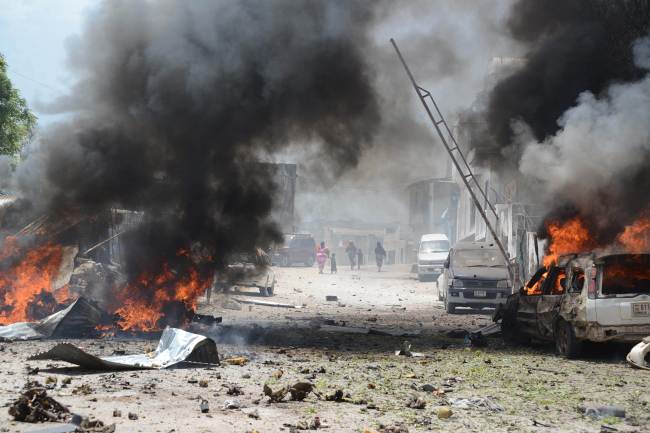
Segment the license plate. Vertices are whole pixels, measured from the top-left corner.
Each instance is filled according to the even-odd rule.
[[[486,297],[486,291],[474,291],[474,296],[477,297]]]
[[[632,309],[633,315],[642,316],[650,316],[650,303],[633,303],[632,305]]]

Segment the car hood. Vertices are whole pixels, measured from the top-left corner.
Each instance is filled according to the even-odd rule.
[[[418,254],[418,260],[427,260],[438,261],[442,262],[446,260],[448,256],[448,252],[433,252],[429,253],[421,252],[419,253]]]
[[[508,279],[508,275],[507,268],[503,267],[502,268],[494,267],[454,267],[451,269],[452,277],[455,278],[480,279],[491,280]]]

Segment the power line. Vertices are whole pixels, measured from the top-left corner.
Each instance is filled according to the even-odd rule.
[[[40,85],[53,91],[57,93],[62,96],[64,96],[65,95],[63,91],[47,84],[29,77],[24,74],[21,73],[10,67],[7,67],[8,70],[12,72],[12,73],[30,81]]]

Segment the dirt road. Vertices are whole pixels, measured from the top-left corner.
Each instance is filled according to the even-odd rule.
[[[419,283],[403,267],[393,267],[380,274],[370,267],[355,272],[340,268],[338,275],[318,275],[315,268],[277,268],[276,297],[233,295],[213,297],[211,305],[201,305],[201,312],[223,315],[223,325],[202,331],[217,339],[221,357],[244,356],[249,360],[244,366],[224,364],[216,368],[125,372],[92,372],[48,361],[26,361],[27,356],[52,346],[54,341],[7,343],[0,345],[0,404],[6,405],[16,398],[26,380],[57,381],[50,394],[70,407],[71,411],[117,424],[117,432],[287,432],[315,425],[316,416],[327,432],[401,431],[552,432],[650,431],[649,372],[629,369],[617,347],[598,347],[586,358],[571,362],[557,357],[545,346],[526,348],[505,346],[499,339],[488,339],[487,347],[468,347],[462,338],[451,338],[446,333],[454,328],[476,329],[490,322],[489,316],[473,314],[447,315],[437,300],[434,283]],[[95,354],[134,353],[155,348],[157,337],[152,340],[132,339],[71,340]],[[275,390],[298,382],[311,382],[317,390],[302,401],[269,402],[262,392],[265,383]],[[584,415],[583,407],[613,405],[626,410],[626,418],[593,419]],[[302,308],[283,308],[241,304],[241,310],[233,310],[232,297],[288,303]],[[40,426],[12,421],[5,408],[0,414],[1,431],[22,432],[34,430]],[[394,354],[407,340],[420,357],[407,357]],[[448,419],[437,417],[441,407],[450,407],[452,414]],[[199,407],[201,398],[209,401],[209,413],[201,413]],[[40,368],[36,374],[27,375],[27,366]],[[240,408],[222,409],[229,401]],[[340,390],[337,401],[326,400]],[[64,378],[73,378],[70,384],[63,386]],[[327,301],[325,296],[336,296],[337,301]],[[128,412],[138,415],[136,420],[129,419]],[[121,416],[113,417],[114,410],[121,411]]]

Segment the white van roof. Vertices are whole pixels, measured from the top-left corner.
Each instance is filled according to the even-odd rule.
[[[425,234],[421,236],[420,242],[429,241],[441,241],[439,240],[449,241],[448,237],[444,234],[435,233],[431,234]]]

